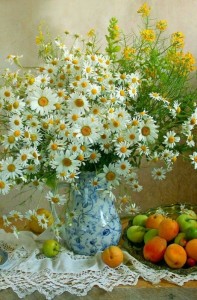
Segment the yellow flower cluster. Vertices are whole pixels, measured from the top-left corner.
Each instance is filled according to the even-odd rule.
[[[151,8],[150,8],[146,2],[139,8],[140,9],[136,12],[143,15],[142,16],[142,17],[146,17],[150,15]]]
[[[136,53],[136,49],[131,47],[125,47],[123,51],[124,58],[128,60],[132,58],[132,55]]]
[[[183,48],[184,46],[184,38],[185,38],[183,33],[181,32],[177,32],[173,33],[171,37],[171,41],[172,45],[178,48]]]
[[[167,21],[165,20],[161,20],[156,23],[156,28],[161,31],[163,31],[167,29]]]
[[[180,71],[181,73],[184,69],[184,72],[191,72],[195,70],[195,59],[193,55],[189,52],[185,53],[181,52],[172,52],[174,53],[169,53],[169,55],[168,57],[171,61]]]
[[[154,30],[150,29],[145,29],[141,31],[141,35],[142,39],[149,42],[153,42],[155,40],[156,36]]]

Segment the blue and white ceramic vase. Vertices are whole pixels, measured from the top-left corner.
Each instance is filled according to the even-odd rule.
[[[87,255],[93,255],[111,245],[117,245],[120,239],[122,229],[120,219],[115,207],[113,200],[105,196],[103,192],[105,188],[104,186],[96,186],[92,183],[95,173],[93,172],[85,172],[81,173],[77,182],[77,190],[71,187],[69,205],[68,209],[71,214],[72,218],[66,218],[64,227],[62,232],[63,238],[68,249],[72,251],[76,254]]]

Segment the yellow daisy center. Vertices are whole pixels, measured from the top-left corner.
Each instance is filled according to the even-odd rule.
[[[51,146],[51,149],[55,151],[56,150],[58,149],[58,145],[55,143],[54,142]]]
[[[23,161],[27,160],[27,155],[26,154],[22,154],[21,157],[22,162]]]
[[[108,181],[112,181],[116,178],[116,174],[114,172],[110,171],[105,175],[107,176],[105,176]]]
[[[168,139],[169,144],[170,143],[174,143],[175,139],[173,136],[170,136]]]
[[[72,161],[68,158],[65,158],[62,160],[62,164],[66,167],[68,167],[72,165]]]
[[[48,105],[49,101],[46,97],[43,96],[38,99],[38,104],[42,107],[44,107]]]
[[[84,126],[81,128],[81,132],[83,136],[89,136],[90,135],[92,131],[90,127],[88,126]]]
[[[150,128],[146,126],[144,126],[141,130],[142,135],[145,136],[146,136],[150,135]]]
[[[18,120],[15,120],[14,123],[17,127],[20,123]]]
[[[83,107],[84,106],[84,102],[83,99],[78,98],[78,100],[77,98],[74,102],[77,107]]]
[[[7,170],[10,172],[14,172],[16,168],[14,164],[10,164],[7,166]]]
[[[51,200],[53,203],[58,203],[59,202],[59,198],[57,197],[52,197]]]
[[[0,189],[4,189],[5,187],[5,183],[2,181],[0,181]]]
[[[120,168],[123,170],[127,169],[126,168],[126,165],[125,164],[121,164]]]
[[[127,149],[127,147],[125,146],[123,146],[120,148],[120,152],[125,153],[126,153]]]
[[[94,160],[94,158],[95,160],[97,156],[96,153],[91,153],[90,158]]]
[[[9,91],[5,91],[4,94],[6,97],[10,97],[11,93]]]
[[[93,88],[91,91],[92,94],[95,95],[97,94],[97,89]]]
[[[8,136],[8,143],[11,144],[15,142],[15,137],[13,136]]]

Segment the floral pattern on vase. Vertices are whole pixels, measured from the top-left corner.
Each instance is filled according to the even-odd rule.
[[[71,188],[69,205],[68,210],[73,213],[72,221],[70,223],[66,218],[64,228],[62,231],[62,235],[68,249],[72,250],[75,254],[88,255],[93,255],[111,245],[117,245],[120,239],[122,229],[120,219],[115,207],[113,200],[109,197],[104,196],[105,186],[99,186],[101,185],[93,186],[92,181],[95,175],[95,172],[84,172],[80,174],[78,182],[77,189]]]

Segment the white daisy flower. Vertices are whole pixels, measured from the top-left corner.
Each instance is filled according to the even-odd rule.
[[[162,98],[162,97],[159,93],[155,92],[150,92],[152,93],[149,93],[150,98],[154,100],[160,101]]]
[[[166,178],[166,170],[162,167],[158,168],[154,168],[152,171],[152,177],[156,180],[162,180]]]
[[[87,111],[89,111],[89,103],[86,97],[83,95],[79,93],[74,93],[70,95],[70,99],[67,101],[68,105],[68,110],[71,111],[72,111],[72,113],[80,114],[84,114]]]
[[[132,181],[132,183],[130,185],[133,191],[138,192],[142,191],[143,187],[140,185],[139,184],[137,180],[136,180]]]
[[[71,151],[67,150],[65,152],[61,151],[57,153],[55,153],[54,158],[50,163],[50,164],[52,167],[52,168],[56,169],[57,172],[60,173],[66,172],[66,177],[68,172],[69,173],[76,171],[80,165],[81,164],[79,160],[77,160],[76,153],[71,153]]]
[[[132,73],[128,75],[127,74],[127,79],[128,83],[132,85],[133,86],[137,86],[137,88],[140,84],[140,73],[138,72],[134,72],[136,73]]]
[[[127,93],[125,89],[120,87],[121,88],[117,88],[115,94],[116,98],[122,102],[126,99],[127,95]]]
[[[176,144],[177,143],[180,141],[180,137],[176,136],[176,133],[173,131],[169,131],[169,133],[168,131],[164,137],[164,141],[163,143],[170,148],[174,148],[174,147]]]
[[[93,119],[91,116],[87,118],[80,119],[78,123],[74,126],[73,131],[76,135],[76,137],[81,143],[85,142],[86,143],[92,143],[92,144],[96,143],[100,136],[99,134],[101,130],[101,125],[100,125],[98,120],[94,117]]]
[[[55,108],[54,104],[57,102],[57,96],[50,88],[46,87],[43,90],[38,88],[30,93],[29,92],[28,98],[30,102],[30,107],[34,112],[34,110],[41,115],[46,115],[50,112],[54,110]]]
[[[149,118],[142,121],[139,127],[139,140],[144,142],[153,143],[158,137],[158,126],[156,125],[154,120],[150,118]]]
[[[130,156],[132,150],[130,148],[130,144],[127,142],[120,142],[122,143],[116,144],[115,149],[116,154],[121,158],[126,158]]]
[[[187,136],[186,144],[190,147],[194,147],[195,145],[194,137],[192,133],[190,131]]]
[[[139,213],[141,209],[140,207],[135,204],[137,203],[133,203],[129,205],[124,208],[125,213],[128,215],[135,215]]]
[[[50,203],[54,205],[55,204],[60,205],[64,205],[67,201],[65,195],[61,195],[57,193],[53,193],[50,191],[49,191],[46,196],[46,198]]]
[[[103,171],[98,174],[98,179],[100,180],[101,184],[102,182],[107,184],[108,186],[112,186],[114,187],[119,185],[119,177],[117,171],[115,167],[115,165],[110,163],[108,166],[104,166],[103,169]]]
[[[150,150],[148,146],[144,144],[139,143],[138,148],[137,146],[137,151],[138,151],[140,155],[146,155],[146,156],[150,155]]]
[[[8,215],[9,218],[12,218],[16,220],[22,220],[23,218],[23,214],[22,213],[15,210],[11,210]]]
[[[20,115],[19,114],[15,114],[10,118],[9,122],[11,130],[12,129],[19,129],[17,128],[21,129],[23,126],[23,121]]]
[[[137,127],[134,127],[130,128],[124,132],[125,141],[126,140],[128,141],[130,145],[132,145],[139,141],[139,131]]]
[[[4,195],[8,194],[8,193],[10,189],[10,185],[7,179],[3,177],[1,173],[0,175],[0,194]]]
[[[197,152],[193,152],[193,154],[188,156],[190,157],[191,160],[191,162],[194,166],[194,169],[197,169]]]
[[[124,177],[128,176],[131,168],[131,166],[128,160],[125,160],[123,159],[121,160],[116,163],[115,162],[115,166],[119,175],[124,176],[126,176]]]
[[[135,100],[137,97],[137,95],[138,91],[136,86],[130,85],[129,84],[128,92],[129,96],[133,99]]]
[[[91,85],[87,91],[87,94],[90,99],[94,100],[99,96],[100,96],[101,91],[101,87],[100,86],[95,84],[91,84]]]
[[[22,176],[22,167],[19,162],[12,157],[9,157],[7,158],[1,162],[2,168],[1,166],[2,173],[3,178],[5,176],[6,179],[15,179],[21,176]]]
[[[90,153],[89,158],[88,156],[88,161],[91,163],[97,163],[100,159],[101,158],[101,154],[96,150],[92,150]]]

